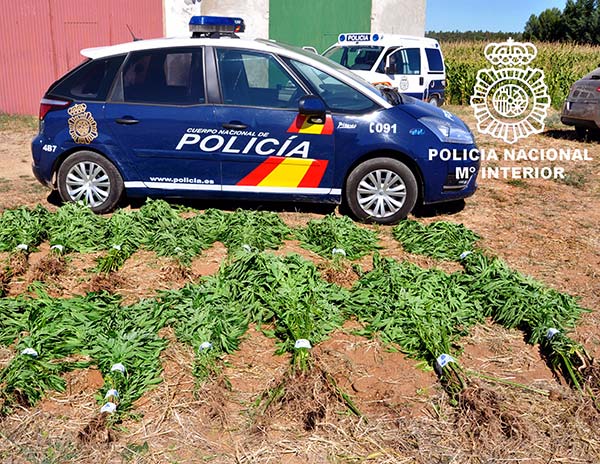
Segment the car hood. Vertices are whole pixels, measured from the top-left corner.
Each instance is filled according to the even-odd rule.
[[[415,98],[403,95],[403,103],[393,108],[406,113],[418,120],[425,117],[431,117],[441,119],[455,124],[463,128],[470,129],[459,117],[448,111],[437,107],[428,103],[425,103]]]

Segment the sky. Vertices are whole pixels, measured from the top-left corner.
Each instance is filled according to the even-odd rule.
[[[460,31],[473,30],[515,32],[522,32],[525,25],[531,14],[538,14],[548,8],[558,7],[561,11],[566,4],[566,0],[507,0],[499,1],[465,0],[426,0],[427,9],[426,18],[426,30],[443,31]]]

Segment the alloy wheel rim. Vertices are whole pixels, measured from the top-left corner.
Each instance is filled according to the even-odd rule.
[[[357,192],[357,199],[360,206],[364,211],[372,217],[381,218],[385,218],[395,215],[404,205],[406,198],[406,186],[402,178],[395,172],[385,169],[370,171],[362,178],[358,185]]]
[[[88,161],[84,161],[74,165],[67,173],[66,182],[67,191],[70,198],[74,201],[82,201],[91,207],[97,207],[104,203],[110,195],[110,180],[106,172],[103,167],[96,163]]]

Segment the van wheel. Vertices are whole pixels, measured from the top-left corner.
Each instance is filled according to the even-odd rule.
[[[355,168],[346,180],[345,199],[350,210],[357,219],[382,224],[394,224],[405,218],[412,210],[416,203],[418,192],[417,182],[414,174],[408,167],[397,159],[389,158],[375,158],[366,161]]]
[[[108,213],[115,209],[123,193],[124,187],[123,180],[119,172],[111,162],[99,154],[89,151],[80,151],[68,157],[59,168],[57,180],[59,193],[63,202],[75,202],[82,201],[86,204],[96,213]]]
[[[440,105],[440,101],[438,97],[434,95],[435,96],[430,97],[429,102],[432,105],[436,107],[439,107]]]

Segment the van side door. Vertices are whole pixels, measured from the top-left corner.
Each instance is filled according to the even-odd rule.
[[[426,96],[427,101],[434,104],[440,104],[444,102],[445,98],[446,77],[444,60],[439,46],[435,48],[431,47],[425,47],[425,53],[427,61],[427,76],[424,83],[427,85]]]
[[[416,98],[420,100],[424,99],[427,86],[426,80],[424,73],[425,64],[422,54],[422,48],[418,47],[412,48],[400,48],[390,53],[386,61],[389,65],[385,71],[395,87],[402,93]]]

